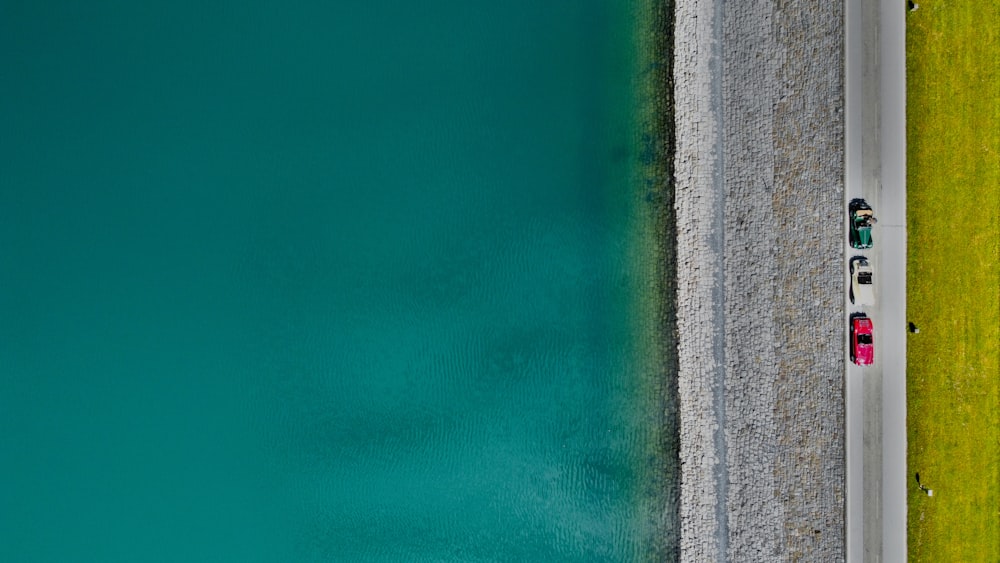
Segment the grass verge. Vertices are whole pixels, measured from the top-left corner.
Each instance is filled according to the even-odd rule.
[[[1000,18],[1000,4],[935,1],[921,1],[918,10],[907,13],[908,315],[921,331],[908,340],[908,449],[909,483],[908,544],[910,561],[1000,561],[1000,222]],[[915,472],[934,493],[930,498],[919,489],[913,476]]]

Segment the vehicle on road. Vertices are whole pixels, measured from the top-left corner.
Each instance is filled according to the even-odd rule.
[[[872,248],[873,242],[871,231],[874,224],[877,221],[869,204],[863,199],[858,198],[851,201],[849,205],[850,239],[850,243],[853,248],[860,249],[865,249]]]
[[[851,259],[850,264],[851,279],[850,296],[851,302],[856,305],[874,305],[875,299],[873,285],[873,268],[865,256],[858,256]]]
[[[873,363],[874,351],[874,345],[873,324],[870,318],[862,313],[851,316],[850,333],[851,341],[850,352],[852,362],[860,366],[865,366]]]

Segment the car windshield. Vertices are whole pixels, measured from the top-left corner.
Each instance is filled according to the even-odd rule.
[[[858,343],[861,344],[872,344],[872,336],[868,334],[859,334],[858,337]]]
[[[859,284],[872,284],[872,273],[859,273],[858,280]]]

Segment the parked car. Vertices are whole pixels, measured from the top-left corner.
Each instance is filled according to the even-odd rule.
[[[858,314],[851,317],[850,332],[851,341],[850,352],[852,362],[860,366],[872,365],[874,354],[873,324],[870,318],[863,314]]]
[[[850,263],[851,279],[850,296],[851,302],[857,305],[874,305],[875,301],[873,281],[873,269],[865,256],[859,256],[851,259]]]
[[[849,236],[851,247],[858,249],[867,249],[873,247],[873,240],[871,232],[872,226],[876,221],[872,209],[864,199],[853,199],[849,205],[849,214],[850,232]]]

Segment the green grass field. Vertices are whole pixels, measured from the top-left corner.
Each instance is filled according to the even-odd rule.
[[[1000,561],[1000,251],[1000,3],[927,1],[907,14],[908,316],[921,330],[908,336],[908,378],[909,556],[911,561],[943,562]],[[913,473],[935,492],[930,498],[917,488]]]

